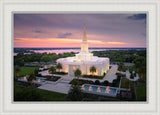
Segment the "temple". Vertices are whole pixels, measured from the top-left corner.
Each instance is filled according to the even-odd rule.
[[[62,64],[62,68],[61,71],[69,73],[68,74],[68,76],[74,76],[74,72],[76,69],[80,69],[82,73],[82,75],[91,75],[92,73],[90,71],[90,67],[94,66],[96,69],[96,71],[94,75],[101,76],[103,76],[105,72],[106,74],[109,69],[109,58],[104,58],[95,56],[94,57],[92,52],[91,54],[88,50],[88,43],[87,39],[86,30],[85,24],[84,23],[84,27],[83,38],[81,44],[81,52],[80,52],[74,57],[61,58],[57,60],[57,63],[61,63]]]

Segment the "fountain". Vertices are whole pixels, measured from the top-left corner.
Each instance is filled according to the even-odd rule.
[[[97,93],[98,91],[100,94],[101,91],[99,86],[97,89]]]
[[[39,78],[38,81],[39,84],[41,82]]]
[[[109,93],[110,91],[110,89],[108,85],[105,91],[105,93]]]
[[[25,75],[24,78],[25,82],[27,80]]]
[[[82,84],[81,90],[85,90],[84,84],[83,86]]]
[[[89,91],[93,91],[92,86],[90,86],[89,89]]]

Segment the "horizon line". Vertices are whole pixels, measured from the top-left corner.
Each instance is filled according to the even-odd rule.
[[[16,48],[82,48],[80,47],[13,47]],[[92,48],[148,48],[146,47],[89,47],[89,49]]]

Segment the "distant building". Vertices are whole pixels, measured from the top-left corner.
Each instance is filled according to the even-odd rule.
[[[91,54],[88,50],[88,44],[87,40],[85,24],[84,25],[84,30],[83,37],[81,45],[81,52],[80,52],[74,57],[61,58],[57,60],[57,63],[61,63],[62,65],[62,70],[60,71],[67,72],[68,72],[69,77],[70,76],[74,76],[74,72],[78,67],[81,71],[83,76],[84,75],[88,75],[93,74],[90,71],[90,67],[94,66],[96,69],[95,75],[101,76],[104,75],[105,72],[106,74],[109,69],[109,58],[104,58],[95,56],[94,57],[92,52]]]

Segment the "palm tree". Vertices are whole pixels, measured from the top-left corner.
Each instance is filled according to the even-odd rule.
[[[28,76],[27,80],[30,84],[32,87],[33,80],[36,80],[36,78],[34,74],[32,73],[30,73],[29,78]]]
[[[81,70],[77,69],[76,69],[74,73],[74,74],[78,79],[79,81],[79,77],[81,74]]]
[[[19,77],[19,72],[21,72],[21,70],[18,66],[15,70],[15,71],[17,75],[15,76]]]
[[[56,67],[59,71],[59,73],[61,68],[62,70],[62,66],[61,63],[58,63],[56,66]]]
[[[93,77],[95,72],[96,72],[96,69],[93,65],[91,68],[90,66],[90,71],[92,74]]]
[[[56,71],[55,67],[53,66],[52,65],[49,69],[49,71],[52,75],[51,79],[53,79],[53,75]]]

